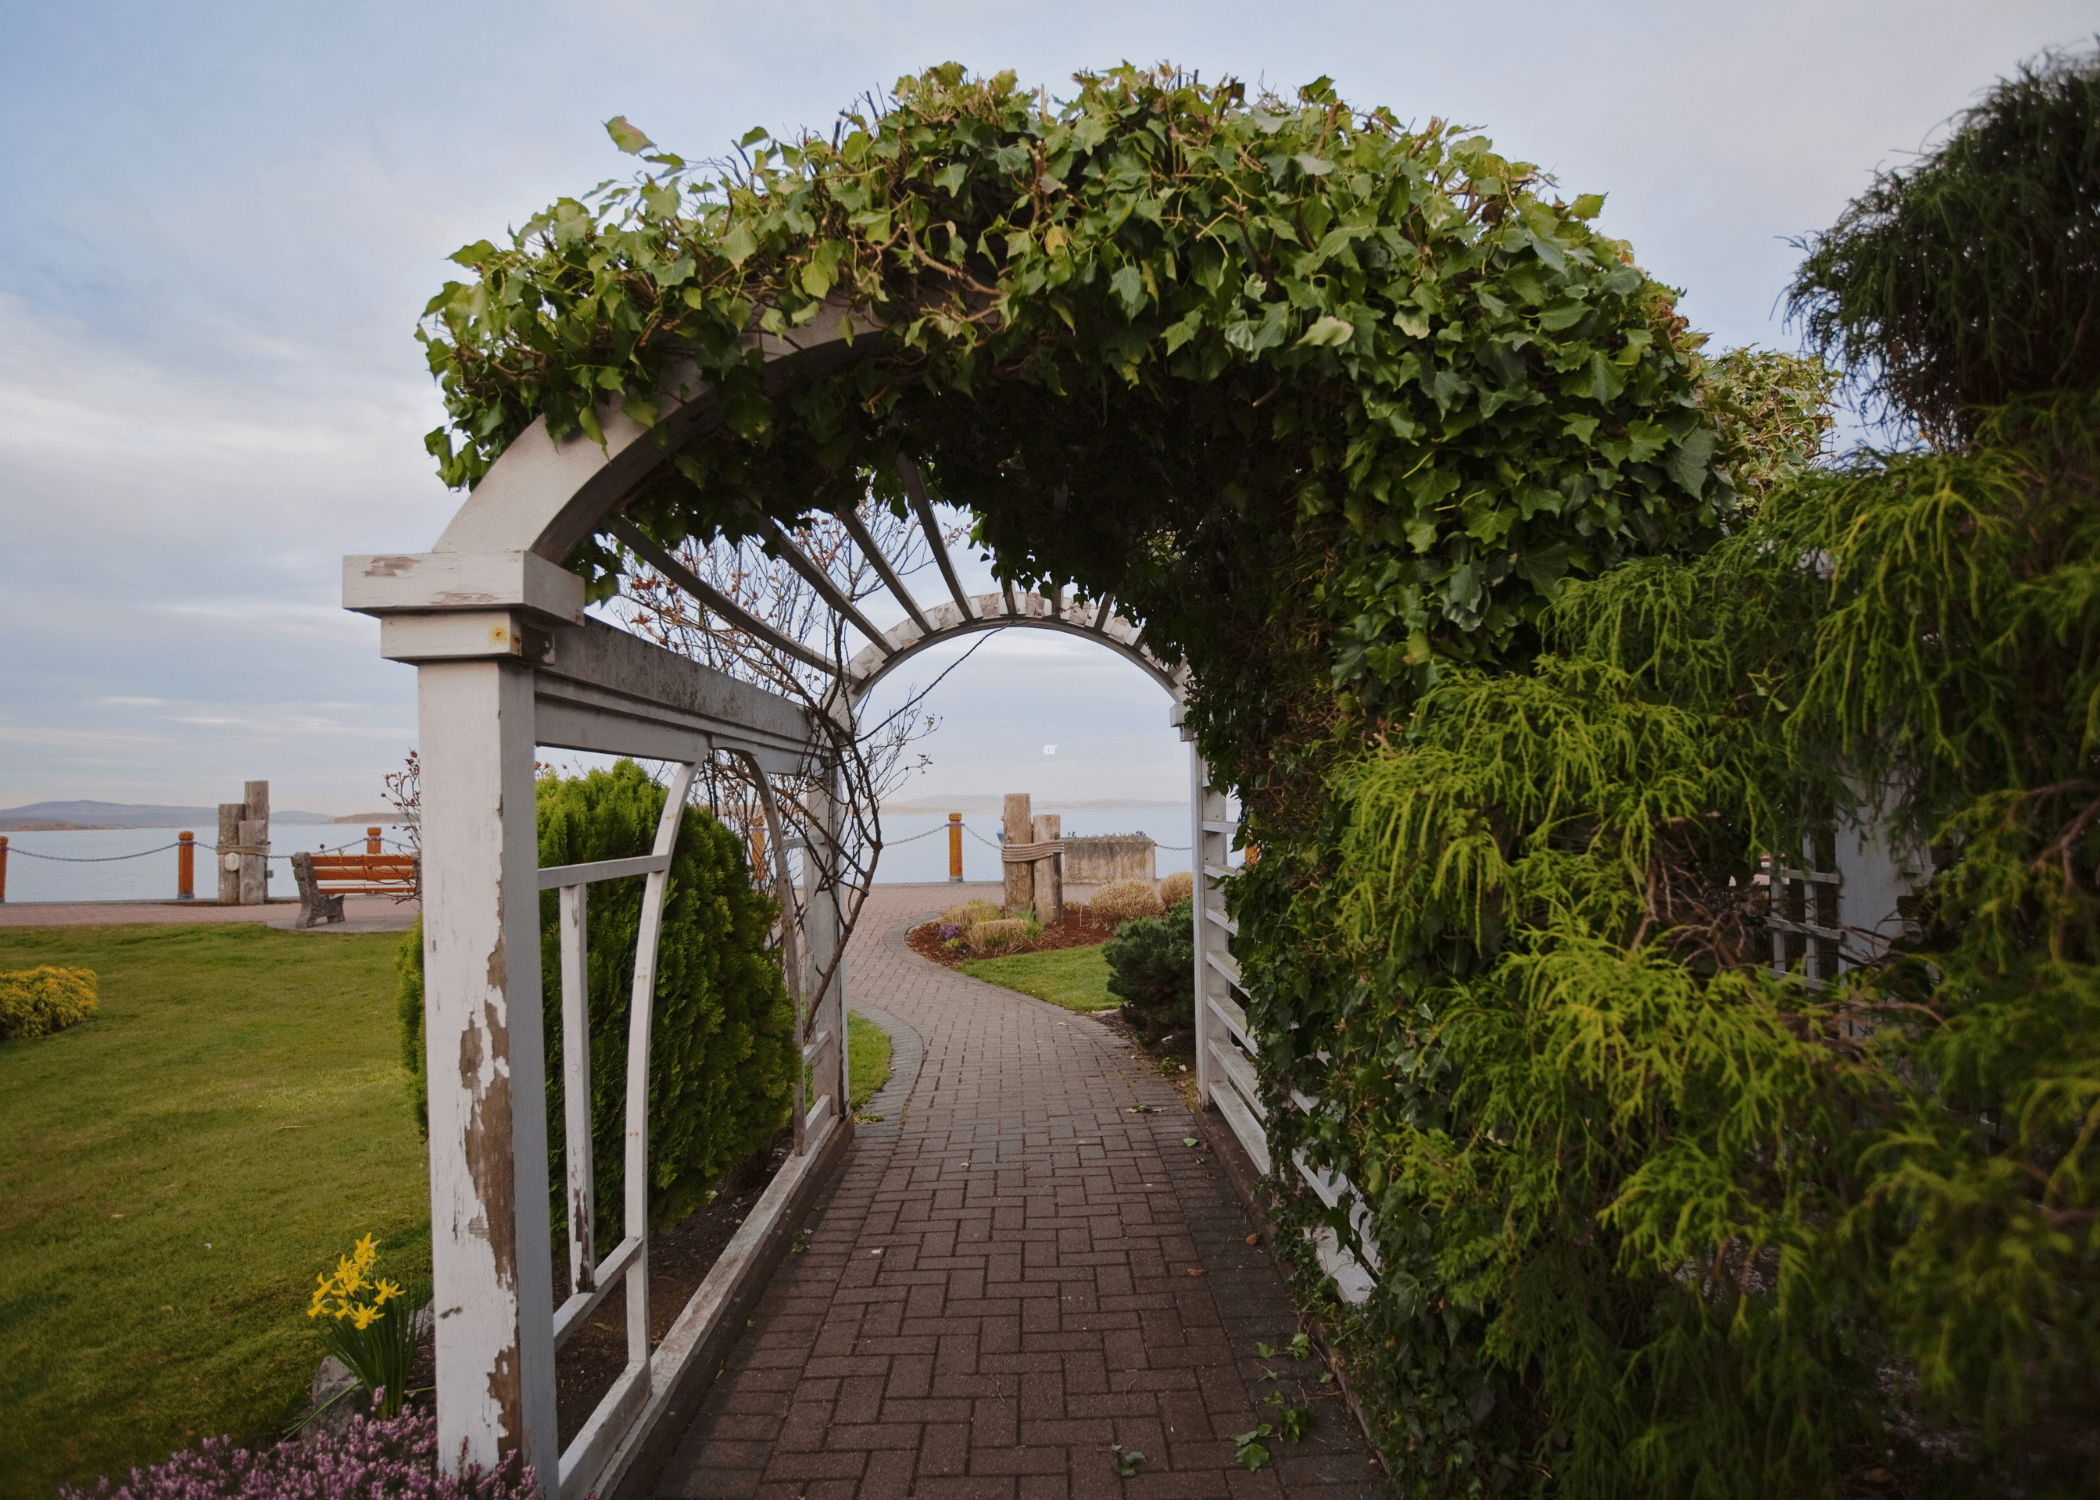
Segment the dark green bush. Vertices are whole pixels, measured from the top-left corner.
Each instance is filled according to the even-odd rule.
[[[761,1148],[787,1117],[793,1086],[793,1016],[771,940],[777,905],[753,888],[742,842],[703,809],[687,807],[675,847],[658,953],[650,1074],[650,1198],[652,1219],[662,1223],[682,1216],[723,1172]],[[588,897],[588,974],[595,1179],[600,1251],[618,1238],[623,1216],[625,1075],[633,965],[644,877],[593,884]],[[649,852],[665,794],[630,760],[578,778],[543,777],[538,786],[539,862],[543,867],[631,857]],[[548,1082],[551,1193],[558,1212],[564,1168],[557,894],[541,894],[543,1006]],[[404,1058],[417,1062],[414,1088],[419,1106],[423,1084],[420,934],[403,947],[402,1009]]]
[[[1790,292],[1790,308],[1819,350],[1855,367],[1891,411],[1942,444],[1972,436],[1984,408],[2049,390],[2086,388],[2100,380],[2100,54],[2050,57],[2020,70],[1959,117],[1947,140],[1909,167],[1882,172],[1829,231],[1811,238]]]
[[[1103,953],[1110,970],[1107,991],[1121,1001],[1121,1014],[1147,1046],[1172,1032],[1189,1030],[1194,1020],[1194,957],[1192,900],[1185,897],[1159,917],[1134,919],[1118,925],[1115,937],[1104,944]]]

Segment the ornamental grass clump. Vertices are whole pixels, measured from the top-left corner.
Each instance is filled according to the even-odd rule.
[[[1131,920],[1157,916],[1162,908],[1161,897],[1150,881],[1127,879],[1104,883],[1096,889],[1089,903],[1089,910],[1095,922],[1110,925],[1118,925]]]
[[[411,1411],[387,1420],[353,1417],[341,1433],[317,1433],[268,1448],[240,1449],[227,1437],[213,1437],[150,1468],[134,1468],[121,1484],[105,1477],[88,1487],[62,1486],[57,1500],[537,1500],[538,1485],[516,1457],[491,1470],[469,1463],[458,1476],[439,1471],[435,1413]]]
[[[945,911],[940,920],[944,927],[952,926],[965,930],[981,922],[996,920],[1006,915],[1002,908],[980,899],[973,898],[952,906]]]
[[[1034,925],[1026,917],[988,919],[975,923],[966,932],[963,941],[972,952],[982,955],[1004,952],[1040,933],[1040,925]]]
[[[44,1036],[77,1024],[97,1009],[96,976],[92,970],[41,966],[24,971],[0,974],[0,1040],[24,1039]]]
[[[407,1393],[407,1382],[417,1346],[410,1303],[400,1285],[377,1274],[378,1251],[373,1236],[367,1233],[331,1273],[318,1276],[307,1315],[317,1323],[325,1348],[349,1369],[359,1387],[371,1393],[383,1418],[398,1416]]]

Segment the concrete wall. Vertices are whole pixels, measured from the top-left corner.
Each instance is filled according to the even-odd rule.
[[[1150,837],[1139,835],[1086,836],[1066,838],[1065,879],[1070,884],[1099,884],[1114,880],[1132,879],[1155,880],[1155,844]]]

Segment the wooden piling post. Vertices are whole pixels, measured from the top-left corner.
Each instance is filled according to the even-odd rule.
[[[195,837],[193,831],[183,830],[178,833],[178,890],[176,899],[186,901],[194,899],[195,881]]]
[[[1003,908],[1007,913],[1019,913],[1034,900],[1032,867],[1024,861],[1007,861],[1002,850]],[[1033,828],[1030,793],[1005,795],[1003,815],[1003,840],[1006,845],[1026,844],[1032,840]]]
[[[1062,854],[1052,854],[1033,861],[1033,885],[1037,917],[1046,928],[1062,926],[1064,921],[1063,864]],[[1033,840],[1038,843],[1061,841],[1061,814],[1036,815],[1032,821]]]
[[[761,815],[747,819],[747,837],[754,879],[762,885],[769,879],[767,861],[767,843],[765,818]]]
[[[382,852],[382,827],[368,826],[366,830],[366,854],[370,857],[378,857]]]
[[[269,785],[267,781],[248,781],[244,787],[246,812],[239,829],[239,841],[243,847],[239,875],[239,902],[243,905],[261,905],[267,902],[267,855],[269,843]]]
[[[951,812],[948,816],[948,826],[950,881],[959,884],[963,879],[962,854],[962,817],[960,813]]]
[[[218,820],[216,846],[217,858],[217,904],[240,905],[240,858],[236,847],[241,841],[241,823],[248,813],[243,803],[218,804]]]

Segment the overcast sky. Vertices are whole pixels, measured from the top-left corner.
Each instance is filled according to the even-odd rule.
[[[2092,6],[2055,0],[1756,3],[1249,4],[1074,0],[1036,7],[913,3],[291,3],[0,3],[0,202],[0,577],[0,807],[60,797],[212,804],[267,776],[278,807],[365,810],[415,737],[412,671],[377,659],[375,623],[339,610],[339,558],[346,552],[428,549],[456,502],[431,475],[420,438],[441,416],[411,331],[452,250],[629,167],[600,129],[616,113],[687,156],[710,156],[749,126],[825,128],[855,96],[946,58],[1062,90],[1074,69],[1159,60],[1288,88],[1329,73],[1351,103],[1481,125],[1505,153],[1542,163],[1572,192],[1608,192],[1603,228],[1626,239],[1718,344],[1794,345],[1774,309],[1796,257],[1785,239],[1826,226],[1879,162],[1896,162],[1995,77],[2047,45],[2087,42]],[[942,684],[933,770],[909,795],[1028,789],[1063,796],[1178,796],[1187,766],[1160,691],[1130,665],[1056,635],[1006,633]]]

